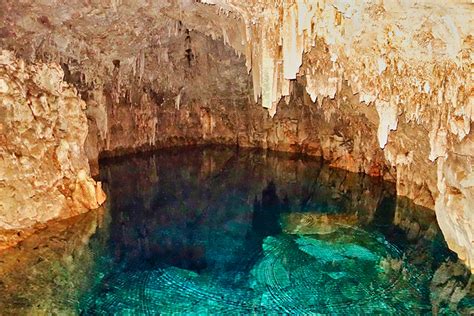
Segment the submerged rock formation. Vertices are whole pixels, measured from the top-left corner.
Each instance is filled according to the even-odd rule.
[[[278,0],[202,0],[198,2],[185,0],[147,1],[80,1],[56,2],[7,0],[0,4],[0,47],[11,49],[27,61],[57,62],[64,71],[64,79],[75,87],[86,104],[89,129],[85,151],[94,171],[99,156],[174,145],[220,143],[321,155],[335,166],[357,172],[364,172],[396,182],[397,193],[435,211],[449,246],[470,266],[474,267],[474,149],[473,142],[474,100],[472,79],[474,6],[462,0],[438,2],[428,0],[413,2],[406,1]]]
[[[0,229],[19,229],[32,226],[37,223],[60,217],[67,217],[99,207],[104,201],[105,197],[100,184],[90,178],[88,165],[83,146],[87,133],[86,117],[84,112],[86,105],[77,95],[75,89],[62,81],[63,73],[60,67],[56,65],[37,64],[27,65],[7,51],[1,51],[0,57]],[[0,239],[0,247],[5,246]]]
[[[104,220],[104,209],[100,208],[93,211],[66,219],[52,222],[45,228],[23,240],[18,246],[0,251],[0,275],[1,279],[0,288],[2,294],[0,298],[0,309],[4,315],[43,315],[47,314],[76,315],[77,303],[83,291],[93,282],[94,262],[96,256],[100,255],[101,247],[92,248],[90,240],[95,233],[100,233],[107,224]]]

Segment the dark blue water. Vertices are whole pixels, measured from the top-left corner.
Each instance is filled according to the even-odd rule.
[[[337,314],[342,315],[365,314],[468,314],[474,312],[473,277],[447,248],[435,220],[433,212],[411,204],[408,200],[396,199],[393,184],[376,179],[331,168],[319,160],[295,156],[248,150],[218,149],[183,149],[102,162],[100,176],[108,193],[108,203],[103,225],[90,240],[89,246],[94,256],[89,285],[81,294],[76,310],[83,314],[218,314]]]

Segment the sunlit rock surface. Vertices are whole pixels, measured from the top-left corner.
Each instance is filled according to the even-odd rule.
[[[13,230],[25,228],[56,218],[72,216],[97,207],[104,202],[105,197],[100,184],[90,178],[89,167],[83,147],[87,132],[86,116],[84,111],[86,106],[85,102],[78,98],[75,90],[62,80],[63,72],[58,65],[36,64],[26,65],[24,61],[16,58],[10,52],[4,51],[0,53],[0,175],[0,230]],[[7,246],[10,238],[0,240],[0,248]]]
[[[65,79],[76,87],[88,106],[87,113],[90,132],[86,142],[86,152],[93,168],[97,171],[97,157],[173,145],[212,143],[236,144],[319,155],[331,161],[334,166],[381,176],[396,182],[398,194],[414,200],[417,204],[436,210],[437,218],[449,244],[469,266],[474,266],[474,206],[472,125],[474,106],[472,78],[473,6],[466,1],[387,1],[253,0],[249,1],[229,0],[103,1],[87,2],[76,0],[65,2],[23,1],[5,0],[0,5],[0,46],[13,50],[28,61],[58,62],[64,70]]]

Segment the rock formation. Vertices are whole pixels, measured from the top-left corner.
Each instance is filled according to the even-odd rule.
[[[174,145],[216,143],[234,144],[319,155],[331,161],[334,166],[381,176],[396,183],[397,193],[425,207],[435,210],[439,224],[449,245],[470,267],[474,267],[474,138],[473,134],[474,102],[471,67],[473,63],[473,4],[460,0],[440,2],[426,0],[414,2],[407,1],[241,0],[93,1],[72,0],[67,2],[22,1],[7,0],[0,4],[0,47],[12,50],[28,62],[54,62],[62,66],[65,80],[75,87],[86,104],[89,129],[85,149],[94,171],[99,156]]]
[[[100,184],[90,178],[88,165],[83,146],[88,131],[85,111],[86,104],[77,95],[75,90],[62,80],[63,72],[58,65],[37,64],[27,65],[21,60],[16,59],[11,53],[4,51],[0,55],[0,166],[0,228],[9,230],[30,227],[37,223],[60,217],[67,217],[99,207],[104,201],[105,197]]]

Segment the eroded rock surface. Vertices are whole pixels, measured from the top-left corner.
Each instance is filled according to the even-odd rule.
[[[58,65],[36,64],[27,65],[21,59],[17,59],[9,52],[3,50],[0,54],[0,173],[0,229],[5,230],[20,229],[56,218],[73,216],[90,209],[98,208],[105,198],[100,184],[91,179],[87,160],[83,148],[88,129],[85,112],[86,104],[76,95],[76,90],[63,81],[63,71]],[[0,247],[4,246],[4,240],[0,240]]]

